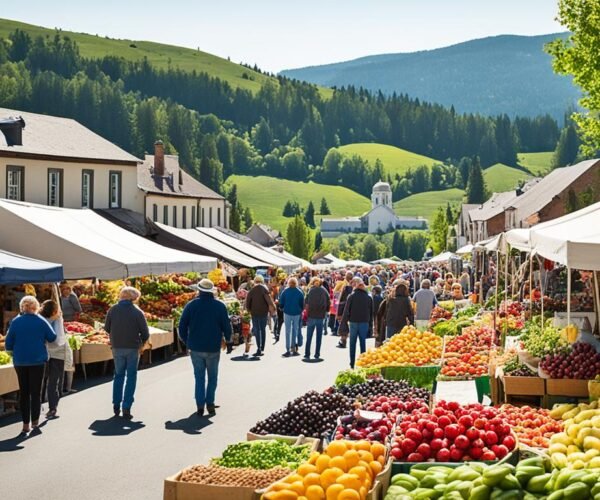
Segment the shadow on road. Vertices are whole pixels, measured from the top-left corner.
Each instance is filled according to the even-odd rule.
[[[140,429],[146,425],[139,421],[136,422],[127,420],[119,417],[112,417],[105,420],[95,420],[88,428],[93,431],[92,435],[99,436],[118,436],[127,435]]]
[[[259,361],[260,359],[259,357],[245,356],[247,357],[241,356],[237,356],[229,358],[233,361]]]
[[[313,359],[307,359],[303,358],[302,361],[305,363],[312,364],[316,363],[320,363],[324,361],[324,359],[323,358]]]
[[[195,412],[188,417],[174,422],[170,421],[165,422],[165,430],[178,430],[187,434],[196,435],[200,434],[202,429],[212,424],[208,417],[199,417]]]
[[[18,435],[16,437],[0,441],[0,452],[6,452],[17,451],[25,448],[21,444],[27,439],[27,435]]]

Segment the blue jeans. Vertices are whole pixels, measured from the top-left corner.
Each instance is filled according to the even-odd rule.
[[[286,351],[290,352],[294,348],[298,345],[302,345],[302,339],[300,331],[301,319],[301,315],[292,315],[284,314],[284,318],[286,338]]]
[[[257,346],[257,350],[264,351],[266,340],[266,336],[267,316],[252,316],[252,332],[256,339]]]
[[[220,356],[220,352],[206,352],[190,351],[190,355],[194,371],[195,381],[195,396],[197,407],[204,407],[205,404],[210,405],[214,405],[215,401],[215,395],[217,386],[218,372],[218,368]],[[208,380],[206,383],[206,375],[208,375]]]
[[[139,359],[139,350],[136,348],[112,348],[113,353],[114,365],[113,394],[113,406],[123,407],[126,411],[130,409],[134,401],[134,395],[136,387],[137,377],[137,371]]]
[[[310,352],[313,334],[316,327],[316,346],[315,357],[320,357],[320,351],[322,339],[323,329],[324,324],[322,319],[308,318],[307,323],[307,336],[305,350],[305,357],[310,357]]]
[[[351,368],[354,368],[356,355],[356,342],[358,338],[360,347],[360,352],[363,353],[366,351],[366,340],[368,335],[369,329],[369,324],[365,322],[363,323],[355,323],[349,322],[349,342],[350,364]]]

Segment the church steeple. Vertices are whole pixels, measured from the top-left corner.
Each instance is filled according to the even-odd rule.
[[[371,198],[372,204],[372,209],[373,209],[379,206],[386,206],[393,210],[392,199],[392,193],[391,188],[389,183],[379,180],[373,187]]]

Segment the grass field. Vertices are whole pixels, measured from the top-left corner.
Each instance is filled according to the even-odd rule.
[[[368,161],[372,167],[379,158],[384,166],[386,172],[393,176],[397,173],[402,175],[410,168],[414,168],[423,165],[430,166],[440,162],[431,158],[408,151],[403,149],[388,145],[376,143],[356,143],[345,145],[338,148],[341,153],[348,156],[357,155]]]
[[[500,192],[512,190],[518,185],[519,181],[526,180],[531,177],[524,171],[499,163],[488,168],[483,171],[484,178],[486,182],[488,190],[491,192]]]
[[[433,191],[412,195],[393,204],[395,211],[398,215],[415,216],[420,216],[425,218],[431,223],[439,206],[441,206],[445,208],[448,202],[452,205],[456,205],[462,202],[464,194],[463,190],[455,188],[439,191]]]
[[[159,68],[166,68],[170,65],[175,68],[190,71],[204,72],[229,82],[232,86],[250,90],[254,92],[258,91],[264,82],[271,78],[214,55],[197,50],[152,42],[105,38],[104,36],[62,31],[63,34],[68,36],[78,44],[82,56],[92,58],[102,57],[106,55],[119,56],[131,61],[140,60],[146,57],[150,63]],[[7,38],[9,33],[18,28],[28,33],[33,37],[42,36],[54,36],[54,30],[6,19],[0,19],[0,38]],[[244,73],[248,76],[248,80],[243,77]]]
[[[552,159],[554,152],[523,153],[518,153],[518,160],[520,165],[526,168],[535,175],[542,175],[546,173],[551,169]]]
[[[312,201],[318,214],[321,200],[324,196],[332,213],[326,217],[358,216],[370,209],[370,200],[344,187],[318,184],[312,182],[306,183],[263,176],[255,177],[235,175],[229,177],[226,185],[237,184],[238,197],[243,206],[251,207],[255,220],[269,225],[284,233],[291,219],[282,216],[283,207],[288,200],[298,202],[301,208],[306,208],[309,202]],[[319,224],[321,216],[315,214],[315,223]]]

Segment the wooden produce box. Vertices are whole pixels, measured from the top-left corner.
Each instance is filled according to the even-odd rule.
[[[260,494],[252,488],[246,487],[218,486],[214,485],[207,485],[180,481],[183,471],[181,471],[176,474],[165,479],[164,484],[163,500],[196,500],[200,499],[223,500],[259,500]]]
[[[80,364],[87,364],[97,362],[112,360],[113,356],[111,347],[107,344],[94,344],[91,343],[87,344],[82,344],[80,351]]]
[[[18,381],[16,370],[12,364],[8,364],[0,366],[0,395],[2,395],[17,391],[19,390],[19,386]]]
[[[151,332],[150,336],[149,341],[152,347],[150,348],[153,350],[157,349],[173,344],[174,340],[174,335],[172,331],[168,331],[160,332],[155,332],[157,333]]]
[[[508,376],[506,374],[503,378],[504,392],[506,396],[518,395],[533,396],[543,396],[546,392],[546,383],[545,379],[538,377]]]
[[[546,394],[554,396],[581,397],[589,397],[588,384],[588,380],[572,379],[546,379]]]

